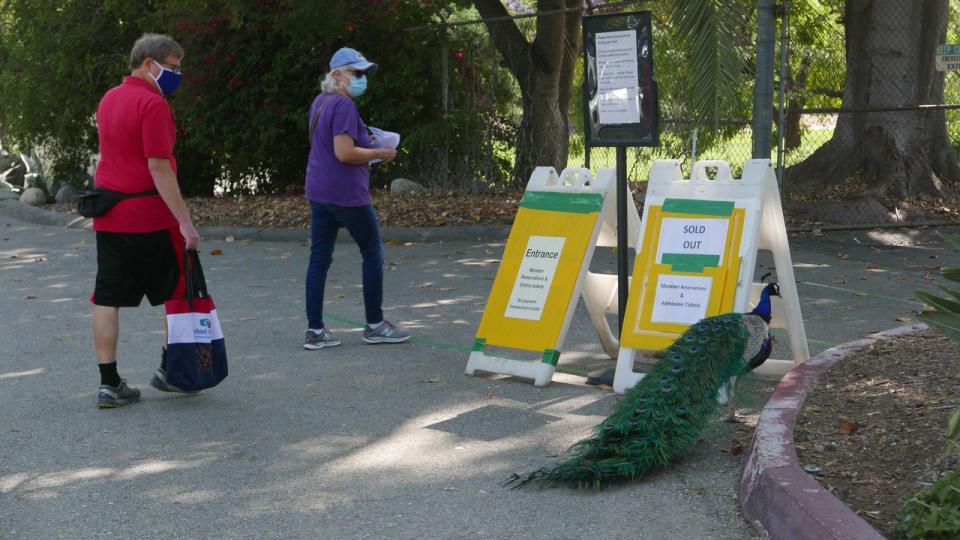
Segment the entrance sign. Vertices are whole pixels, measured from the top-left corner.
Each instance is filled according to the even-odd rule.
[[[540,320],[551,284],[554,280],[558,262],[563,249],[565,237],[530,236],[516,278],[504,317],[508,317],[531,320]]]
[[[584,69],[584,115],[587,147],[610,146],[658,146],[658,128],[656,88],[653,71],[652,33],[650,12],[627,13],[589,16],[583,17]]]
[[[641,245],[637,252],[614,380],[614,391],[621,393],[634,386],[644,375],[633,371],[637,349],[661,349],[667,347],[690,325],[704,318],[727,312],[748,312],[757,301],[764,284],[754,282],[757,249],[772,251],[776,275],[783,297],[774,297],[772,327],[788,330],[792,360],[769,359],[757,369],[757,373],[782,374],[810,358],[776,179],[769,160],[749,160],[744,164],[742,179],[733,179],[726,161],[700,161],[693,165],[690,180],[683,180],[677,160],[657,160],[650,172],[641,225]],[[717,168],[715,180],[707,175],[707,167]]]
[[[538,167],[531,176],[505,246],[501,264],[493,283],[466,369],[467,374],[483,371],[513,375],[533,379],[538,387],[551,381],[577,303],[582,293],[589,314],[605,350],[615,358],[618,344],[605,318],[611,297],[616,295],[616,277],[588,272],[596,245],[612,245],[611,229],[616,227],[613,193],[615,170],[603,169],[595,177],[586,169],[568,169],[558,176],[551,167]],[[541,355],[540,361],[502,358],[486,350],[490,346],[536,352]],[[630,206],[634,215],[631,226],[635,246],[639,225],[639,217],[635,206]]]
[[[936,65],[936,71],[960,71],[960,44],[948,44],[937,46]]]

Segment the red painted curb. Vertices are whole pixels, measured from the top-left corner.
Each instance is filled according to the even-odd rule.
[[[743,514],[756,529],[774,539],[807,540],[875,540],[884,538],[870,525],[824,488],[800,467],[793,438],[793,431],[798,412],[816,378],[832,365],[857,350],[884,339],[926,330],[926,325],[918,323],[873,334],[867,338],[847,343],[827,350],[787,373],[777,386],[760,415],[749,450],[741,480],[738,496]]]

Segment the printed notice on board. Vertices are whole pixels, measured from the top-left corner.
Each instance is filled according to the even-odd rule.
[[[722,261],[725,250],[729,220],[725,219],[699,219],[663,218],[661,226],[660,239],[656,262],[662,262],[662,255],[666,253],[677,254],[718,255]]]
[[[636,31],[603,32],[596,34],[596,66],[599,103],[599,124],[627,124],[640,122],[640,110]]]
[[[505,317],[533,320],[541,320],[544,308],[566,238],[562,237],[530,236],[507,306]]]
[[[651,321],[657,323],[693,324],[705,318],[712,284],[712,278],[708,277],[661,274],[657,282]]]

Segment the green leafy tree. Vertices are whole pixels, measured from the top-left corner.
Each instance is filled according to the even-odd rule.
[[[539,0],[534,6],[539,14],[532,29],[511,18],[507,6],[500,0],[472,0],[481,15],[504,64],[517,81],[521,95],[522,118],[519,125],[515,146],[516,154],[512,180],[519,185],[525,182],[533,168],[539,165],[550,165],[560,170],[566,165],[571,131],[570,111],[581,48],[581,13],[583,6],[580,0]],[[742,98],[746,86],[743,76],[746,52],[742,45],[745,20],[743,13],[749,13],[752,3],[745,0],[726,2],[718,0],[675,0],[665,14],[673,29],[672,41],[677,47],[676,58],[682,58],[685,73],[675,72],[674,79],[678,84],[677,95],[684,95],[685,108],[699,121],[715,120],[732,107],[730,103]],[[671,88],[663,77],[661,61],[656,69],[660,89]],[[655,42],[654,52],[659,58],[662,45]]]
[[[960,181],[960,167],[949,142],[944,110],[900,112],[858,112],[840,115],[831,140],[803,162],[788,169],[784,191],[798,193],[822,191],[825,187],[842,185],[863,194],[854,200],[858,204],[872,201],[887,209],[894,208],[905,198],[922,195],[937,197],[953,194],[952,185]],[[945,39],[950,11],[949,0],[933,0],[921,2],[902,2],[898,0],[846,0],[843,15],[846,63],[842,108],[858,111],[880,108],[913,107],[944,102],[945,74],[934,69],[935,47]]]
[[[178,126],[177,154],[181,184],[187,194],[211,194],[218,184],[235,191],[275,192],[301,189],[308,151],[307,112],[332,53],[341,46],[358,47],[381,66],[358,105],[368,124],[402,133],[403,141],[397,161],[376,167],[374,180],[382,182],[390,175],[421,175],[436,165],[435,149],[451,134],[432,129],[443,116],[436,73],[445,36],[437,30],[407,32],[408,28],[430,26],[451,6],[451,2],[408,0],[320,0],[214,0],[200,3],[189,0],[142,1],[98,0],[0,0],[5,24],[0,29],[0,124],[20,147],[41,147],[55,160],[55,169],[81,170],[98,147],[93,115],[102,94],[129,73],[127,58],[131,44],[145,31],[169,33],[185,47],[185,80],[171,100]],[[495,141],[509,137],[477,126],[504,124],[502,110],[490,107],[483,116],[457,116],[455,126],[465,133],[492,134]],[[448,161],[455,164],[484,162],[494,145],[453,145]],[[478,68],[469,78],[454,79],[450,93],[460,100],[470,82],[492,74]],[[493,100],[498,98],[502,81],[491,75]]]
[[[67,2],[32,0],[1,0],[0,5],[0,124],[4,126],[6,144],[15,141],[20,149],[42,147],[53,160],[52,173],[57,176],[85,169],[89,156],[97,150],[97,140],[93,117],[98,102],[104,90],[117,82],[127,69],[129,47],[140,34],[140,19],[150,12],[151,2],[111,0],[78,0]]]

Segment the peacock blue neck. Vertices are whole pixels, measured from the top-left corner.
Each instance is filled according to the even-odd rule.
[[[756,315],[760,316],[763,320],[769,324],[771,320],[772,311],[771,300],[771,292],[775,284],[771,283],[763,288],[760,296],[760,300],[756,307],[750,312]]]

